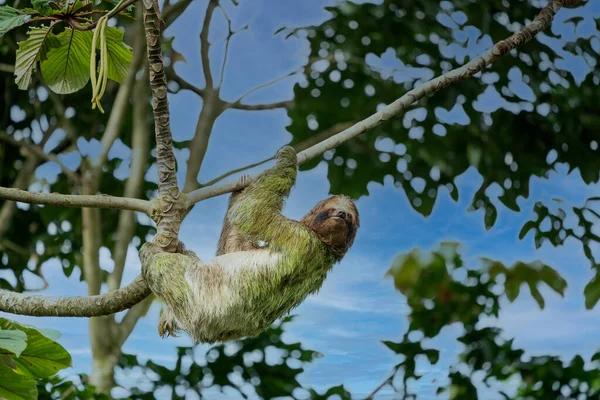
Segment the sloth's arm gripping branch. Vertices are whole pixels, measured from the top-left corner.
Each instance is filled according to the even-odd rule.
[[[256,181],[242,192],[239,199],[232,205],[228,215],[229,222],[245,233],[258,240],[270,241],[282,226],[281,221],[285,219],[281,214],[284,200],[289,194],[296,180],[297,172],[297,158],[295,150],[289,146],[285,146],[277,153],[275,166],[263,172]]]

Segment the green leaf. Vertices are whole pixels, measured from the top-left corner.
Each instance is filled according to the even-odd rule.
[[[49,88],[56,93],[61,94],[66,94],[78,91],[86,85],[90,78],[90,56],[92,37],[93,35],[91,31],[79,31],[68,28],[55,37],[59,40],[59,46],[51,48],[48,52],[45,59],[41,61],[41,68],[42,74]]]
[[[27,346],[27,336],[25,332],[18,330],[0,330],[0,350],[2,349],[7,350],[12,353],[19,357],[23,351]]]
[[[10,30],[23,24],[24,24],[29,17],[28,15],[20,10],[13,8],[9,6],[0,6],[0,37]]]
[[[8,400],[30,400],[38,398],[38,393],[35,381],[31,378],[18,374],[10,368],[4,365],[0,364],[0,398]]]
[[[597,274],[586,286],[584,290],[585,302],[585,307],[588,309],[593,309],[594,307],[600,299],[600,274]]]
[[[36,63],[40,55],[43,51],[44,46],[43,45],[45,40],[51,32],[50,27],[36,27],[29,30],[27,39],[19,42],[19,47],[16,52],[15,73],[15,81],[19,89],[25,90],[29,87],[32,78],[32,74],[35,70]]]
[[[3,318],[0,318],[0,326],[2,329],[15,330],[21,330],[27,334],[27,347],[22,352],[19,357],[13,360],[17,366],[17,372],[23,375],[29,376],[33,378],[41,378],[53,375],[62,369],[71,366],[71,357],[67,351],[59,344],[48,338],[36,329],[28,328]]]
[[[57,341],[62,336],[62,332],[53,329],[47,328],[37,328],[34,326],[26,324],[19,324],[22,326],[28,328],[34,329],[38,331],[43,335],[49,339],[53,341]]]
[[[107,51],[108,63],[108,78],[117,82],[122,82],[127,75],[132,58],[132,49],[123,42],[123,31],[117,28],[111,27],[107,27],[106,30]]]
[[[528,232],[536,226],[536,222],[534,221],[527,221],[523,226],[520,232],[519,233],[519,239],[521,240],[526,236]]]
[[[484,219],[486,230],[487,230],[491,229],[496,221],[497,217],[497,210],[495,206],[489,202],[488,207],[485,208],[485,215]]]
[[[53,0],[31,0],[31,3],[35,10],[39,11],[45,15],[46,12],[51,10],[50,8],[50,4]]]

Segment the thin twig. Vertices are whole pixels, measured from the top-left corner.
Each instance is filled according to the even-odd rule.
[[[117,336],[117,340],[119,345],[121,345],[125,342],[132,332],[140,318],[146,315],[154,299],[154,296],[149,296],[141,302],[135,305],[130,309],[127,312],[121,321],[117,326],[118,331]]]
[[[398,371],[400,367],[400,365],[398,365],[393,368],[393,370],[383,382],[382,382],[373,390],[371,392],[364,400],[369,400],[373,399],[374,395],[376,394],[383,388],[387,385],[390,384]]]
[[[250,90],[241,96],[236,100],[229,103],[228,108],[238,108],[245,105],[241,104],[243,100],[252,94],[264,88],[275,84],[283,80],[300,73],[304,72],[304,67],[297,69],[277,78],[265,83],[259,85]]]
[[[247,165],[246,166],[234,169],[215,178],[205,184],[200,185],[204,187],[213,185],[222,180],[230,176],[242,171],[250,169],[263,164],[270,161],[274,159],[274,157],[270,157],[264,160]]]
[[[294,103],[291,99],[286,101],[283,101],[271,103],[250,105],[246,104],[242,104],[237,101],[227,106],[227,108],[243,110],[251,111],[268,110],[283,108],[289,109],[293,107]]]
[[[14,146],[19,147],[23,147],[34,154],[39,158],[51,162],[58,164],[67,177],[74,182],[78,182],[79,178],[77,174],[64,165],[58,158],[57,156],[51,153],[45,153],[42,148],[35,144],[23,141],[19,141],[10,136],[3,132],[0,132],[0,140],[7,142]]]
[[[179,86],[180,90],[188,90],[197,94],[198,96],[203,97],[204,95],[204,89],[198,87],[190,83],[178,75],[174,70],[172,65],[165,69],[165,74],[169,80],[175,82]]]
[[[225,43],[224,56],[221,68],[219,81],[218,88],[222,86],[224,79],[224,75],[228,57],[229,49],[230,42],[232,37],[236,34],[247,29],[249,25],[245,25],[245,26],[237,30],[232,30],[232,22],[225,8],[219,3],[219,8],[220,8],[227,22],[228,28],[228,34],[225,39]]]

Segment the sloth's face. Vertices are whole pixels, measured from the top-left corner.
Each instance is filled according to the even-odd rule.
[[[347,251],[354,241],[357,229],[360,225],[358,212],[353,201],[345,196],[333,196],[320,202],[300,221],[311,229],[328,245],[337,253],[341,256]]]

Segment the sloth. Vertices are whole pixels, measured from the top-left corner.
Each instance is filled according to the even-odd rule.
[[[321,201],[299,221],[288,219],[281,214],[284,202],[295,182],[297,173],[297,159],[295,150],[287,145],[277,152],[275,166],[265,171],[246,188],[235,191],[231,196],[215,258],[204,264],[193,252],[171,253],[163,252],[155,243],[145,243],[140,250],[143,276],[151,289],[166,305],[159,322],[159,334],[163,337],[185,331],[196,341],[207,343],[223,342],[257,335],[279,318],[298,306],[307,296],[319,290],[332,266],[340,261],[353,243],[359,224],[359,215],[353,200],[341,195],[333,196]]]

